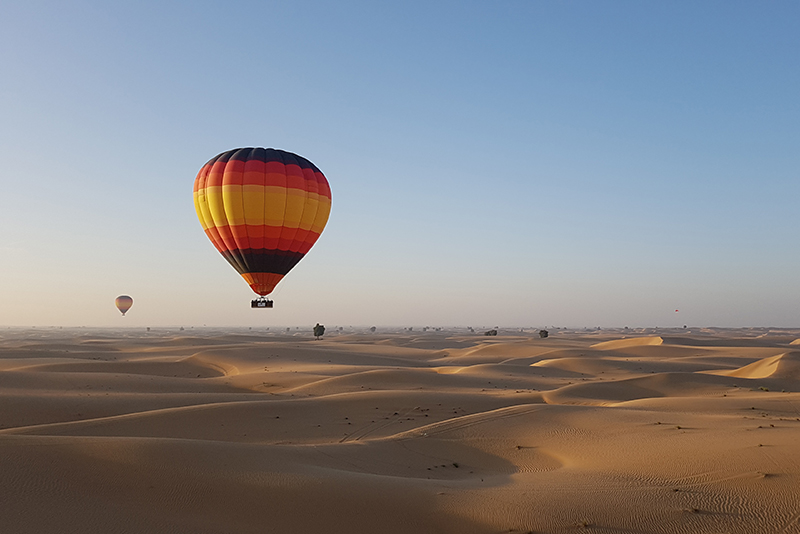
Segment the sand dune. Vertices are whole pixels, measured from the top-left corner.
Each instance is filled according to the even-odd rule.
[[[800,352],[791,350],[800,332],[768,329],[645,331],[632,336],[630,331],[555,332],[547,339],[514,330],[491,339],[457,330],[374,333],[354,330],[315,341],[308,331],[267,332],[200,329],[154,332],[39,330],[3,330],[0,347],[0,532],[329,533],[498,533],[503,532],[800,533],[800,456]]]
[[[636,347],[644,345],[660,345],[663,343],[663,339],[659,336],[645,336],[641,337],[635,337],[597,343],[590,347],[599,350],[615,350],[632,347]]]
[[[708,371],[711,373],[726,376],[738,377],[752,379],[775,378],[796,380],[800,381],[800,352],[795,351],[776,355],[759,360],[737,369],[725,371]]]

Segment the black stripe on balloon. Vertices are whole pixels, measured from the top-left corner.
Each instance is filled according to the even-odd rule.
[[[288,273],[302,258],[305,254],[298,252],[293,252],[276,250],[254,249],[236,249],[232,251],[225,251],[223,255],[240,274],[251,273],[270,273],[284,275]],[[240,258],[244,259],[247,266],[246,269],[237,261],[233,258]]]
[[[208,161],[204,166],[211,166],[218,161],[227,162],[230,158],[230,156],[237,150],[230,150],[232,151],[227,151],[219,154]]]
[[[312,162],[296,154],[278,149],[246,147],[247,148],[238,148],[224,152],[211,159],[208,163],[212,163],[219,160],[225,162],[238,160],[243,161],[254,160],[266,162],[278,162],[286,164],[295,164],[304,169],[308,168],[316,172],[321,172]]]

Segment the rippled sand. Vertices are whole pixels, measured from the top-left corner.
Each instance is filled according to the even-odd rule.
[[[353,330],[315,341],[308,331],[288,335],[242,330],[7,330],[0,331],[0,532],[19,533],[233,533],[488,533],[511,532],[566,533],[574,531],[644,533],[800,533],[800,331],[696,329],[645,331],[554,331],[544,340],[533,331],[502,331],[495,338],[458,329],[422,332]]]

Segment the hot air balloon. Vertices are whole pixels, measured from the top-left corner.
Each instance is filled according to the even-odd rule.
[[[197,214],[205,233],[217,249],[260,297],[251,302],[253,308],[272,308],[272,301],[266,298],[280,281],[305,255],[318,239],[328,220],[331,204],[330,187],[324,175],[313,163],[298,155],[278,149],[252,148],[240,148],[224,152],[211,159],[200,169],[194,184],[194,201]]]
[[[117,308],[122,314],[124,316],[127,311],[132,307],[133,303],[133,299],[129,296],[125,295],[120,295],[115,300],[115,304]]]

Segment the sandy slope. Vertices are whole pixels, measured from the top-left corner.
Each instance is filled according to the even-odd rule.
[[[519,330],[488,338],[461,330],[434,332],[344,332],[315,342],[307,331],[278,335],[263,331],[147,331],[0,330],[0,533],[65,532],[245,533],[280,532],[497,533],[501,532],[752,533],[800,533],[800,353],[795,349],[800,332],[759,330],[553,332],[547,340]]]

